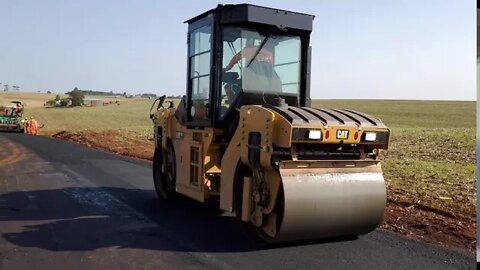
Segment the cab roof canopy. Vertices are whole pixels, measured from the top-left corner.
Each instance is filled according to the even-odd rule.
[[[9,102],[5,103],[0,103],[0,108],[16,108],[16,105],[11,105],[13,104],[24,105],[21,101],[17,101],[13,100],[15,101],[11,101],[8,103]]]
[[[281,29],[293,30],[311,32],[312,28],[313,20],[315,16],[307,14],[289,11],[266,7],[248,4],[240,4],[236,5],[219,5],[215,8],[201,14],[184,22],[190,24],[207,17],[215,16],[218,17],[221,24],[262,24],[268,26],[272,26]]]

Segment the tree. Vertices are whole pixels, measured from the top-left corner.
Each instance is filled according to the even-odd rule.
[[[4,92],[8,92],[9,90],[9,85],[8,84],[4,84]]]
[[[69,96],[72,102],[72,106],[80,106],[83,104],[84,96],[83,92],[76,87],[71,91],[67,93]]]
[[[47,91],[47,94],[51,94],[51,91]]]

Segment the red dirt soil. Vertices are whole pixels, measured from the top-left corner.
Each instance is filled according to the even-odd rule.
[[[149,141],[144,138],[133,136],[131,134],[125,135],[121,130],[95,131],[89,131],[71,132],[62,131],[54,134],[45,134],[45,135],[60,139],[78,143],[94,148],[99,149],[118,154],[142,159],[153,160],[154,145],[152,141]]]
[[[387,190],[388,195],[387,206],[383,222],[381,228],[404,235],[409,238],[431,243],[464,252],[474,254],[476,247],[476,222],[475,217],[457,217],[454,215],[443,211],[439,209],[432,209],[424,206],[396,201]],[[140,136],[125,135],[122,131],[116,130],[109,130],[107,131],[92,131],[70,132],[63,131],[55,134],[44,134],[52,137],[82,144],[95,148],[122,155],[149,160],[153,160],[154,142]]]

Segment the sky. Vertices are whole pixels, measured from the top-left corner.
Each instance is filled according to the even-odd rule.
[[[220,4],[233,3],[249,3],[316,15],[311,36],[312,54],[311,98],[330,99],[416,99],[439,100],[476,100],[476,5],[474,1],[460,0],[429,0],[323,1],[318,0],[221,2],[208,0],[196,1],[178,0],[174,1],[144,0],[133,1],[117,0],[14,0],[0,0],[0,83],[20,86],[25,91],[51,91],[55,93],[64,93],[75,88],[103,91],[184,95],[186,82],[186,36],[187,26],[184,21]]]

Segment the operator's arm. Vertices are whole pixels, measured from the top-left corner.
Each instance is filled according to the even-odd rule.
[[[240,52],[235,55],[234,55],[225,69],[225,71],[229,71],[229,70],[234,67],[233,66],[241,60],[242,56],[241,57],[242,52]]]

